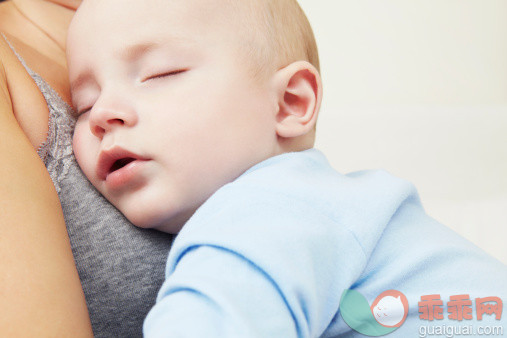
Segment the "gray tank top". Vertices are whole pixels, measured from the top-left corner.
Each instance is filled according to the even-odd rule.
[[[141,337],[143,320],[154,303],[159,288],[164,280],[165,263],[172,241],[172,236],[161,232],[136,228],[113,206],[96,191],[83,174],[78,166],[72,151],[72,134],[75,121],[71,114],[72,108],[37,74],[33,72],[13,49],[16,54],[44,96],[49,109],[49,130],[46,142],[39,147],[38,154],[43,160],[57,190],[62,207],[72,250],[86,300],[95,337]]]

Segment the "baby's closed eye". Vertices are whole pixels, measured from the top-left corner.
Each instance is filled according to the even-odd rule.
[[[187,69],[179,69],[175,70],[169,71],[164,72],[156,73],[153,75],[148,76],[141,81],[143,83],[147,81],[152,80],[158,79],[166,77],[174,76],[185,72],[189,70]]]

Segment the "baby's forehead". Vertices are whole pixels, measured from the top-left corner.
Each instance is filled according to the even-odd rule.
[[[93,18],[100,18],[101,20],[108,18],[114,21],[128,21],[134,19],[133,25],[141,23],[148,24],[153,20],[160,18],[164,18],[167,22],[178,21],[182,16],[190,20],[189,25],[194,21],[198,21],[203,23],[210,22],[218,22],[225,25],[234,21],[233,19],[242,9],[253,8],[246,3],[260,3],[260,0],[149,0],[84,0],[77,12],[77,16],[88,16],[88,19]]]
[[[214,41],[224,47],[252,46],[253,36],[256,40],[264,34],[259,34],[259,24],[255,24],[254,15],[247,10],[252,8],[247,3],[255,3],[259,1],[247,0],[136,0],[85,0],[78,10],[69,29],[69,38],[84,45],[88,44],[93,49],[93,39],[109,40],[115,44],[134,39],[155,40],[164,40],[165,36],[190,37],[203,43]],[[231,43],[226,46],[226,41]]]
[[[243,7],[237,3],[245,3],[252,0],[233,1],[229,0],[103,0],[85,0],[78,10],[71,25],[69,34],[74,35],[78,33],[95,33],[99,39],[107,36],[120,35],[128,31],[130,35],[141,35],[149,29],[154,28],[149,33],[170,33],[177,36],[184,31],[192,31],[197,34],[205,36],[212,32],[230,35],[246,34],[244,30],[240,33],[238,14],[238,8]]]
[[[241,33],[236,20],[232,20],[234,9],[230,6],[218,6],[217,3],[228,4],[231,0],[85,0],[75,16],[69,30],[68,41],[68,57],[71,65],[83,66],[80,70],[87,67],[95,69],[101,61],[117,55],[132,47],[141,48],[162,47],[166,50],[175,47],[171,52],[176,52],[184,47],[199,47],[199,51],[214,50],[238,51],[249,40],[245,33]],[[71,67],[73,71],[77,67]]]

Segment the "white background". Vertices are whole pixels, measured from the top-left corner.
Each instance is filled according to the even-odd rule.
[[[319,47],[324,88],[324,100],[319,119],[316,147],[324,152],[337,170],[343,173],[364,169],[383,168],[414,183],[419,191],[423,205],[429,214],[507,264],[507,0],[299,0],[313,27]]]

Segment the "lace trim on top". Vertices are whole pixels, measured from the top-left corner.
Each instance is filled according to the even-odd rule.
[[[45,99],[49,110],[48,129],[46,140],[37,148],[37,153],[44,163],[51,177],[57,192],[61,192],[59,183],[66,175],[73,160],[72,141],[72,135],[76,119],[72,116],[73,108],[65,102],[55,90],[38,74],[31,70],[22,57],[16,51],[4,34],[0,33],[18,59],[32,78]]]

